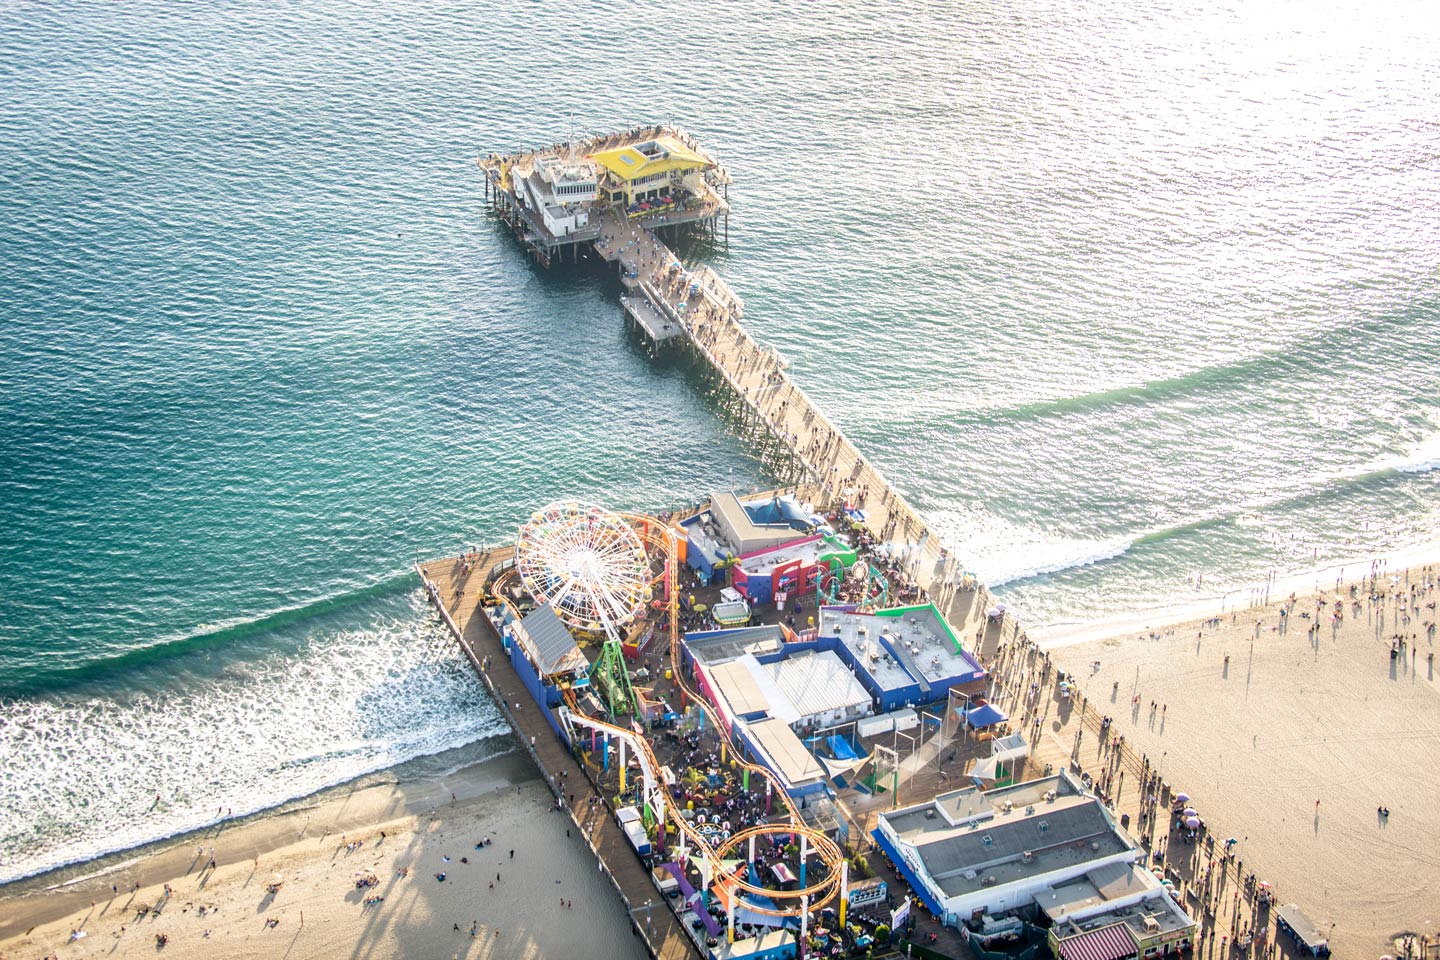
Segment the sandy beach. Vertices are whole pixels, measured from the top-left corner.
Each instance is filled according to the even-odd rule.
[[[1322,929],[1331,929],[1336,955],[1362,957],[1394,952],[1392,938],[1406,932],[1435,936],[1440,925],[1440,791],[1434,771],[1440,763],[1440,682],[1436,670],[1436,565],[1388,568],[1373,582],[1347,584],[1283,596],[1230,611],[1226,616],[1053,646],[1049,653],[1061,669],[1074,673],[1091,706],[1114,720],[1114,730],[1158,768],[1166,781],[1189,794],[1214,833],[1239,840],[1237,857],[1273,885],[1283,903],[1298,902]]]
[[[59,889],[45,890],[43,876],[0,892],[0,960],[63,957],[291,958],[490,957],[554,958],[579,956],[642,957],[645,951],[629,929],[621,902],[564,813],[554,811],[550,793],[527,757],[509,754],[436,780],[332,791],[316,806],[256,819],[128,860]],[[367,876],[374,885],[356,887]]]

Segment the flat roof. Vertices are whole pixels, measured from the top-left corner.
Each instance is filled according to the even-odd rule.
[[[737,555],[747,554],[763,548],[802,538],[808,535],[791,526],[788,522],[762,523],[755,522],[736,493],[732,491],[712,493],[708,510],[701,514],[703,529],[703,517],[707,512],[719,528],[720,537],[727,540]]]
[[[663,134],[651,140],[632,143],[590,154],[589,158],[594,160],[619,179],[629,181],[642,177],[674,170],[687,170],[711,166],[711,162],[673,136]]]
[[[1154,879],[1152,874],[1149,881],[1151,890],[1141,901],[1092,912],[1080,919],[1058,918],[1054,924],[1055,936],[1063,943],[1067,939],[1119,924],[1129,927],[1140,938],[1186,930],[1196,926],[1196,922]],[[1140,866],[1134,863],[1133,870],[1140,874],[1148,873]],[[1137,877],[1137,883],[1143,883],[1143,878]]]
[[[805,535],[791,529],[791,533],[796,534],[797,540],[765,548],[740,560],[738,566],[750,575],[768,576],[779,566],[798,559],[811,566],[818,562],[820,555],[831,550],[831,545],[818,535]]]
[[[798,938],[794,932],[786,929],[771,929],[758,936],[744,939],[737,939],[732,945],[724,940],[710,952],[718,960],[736,960],[757,955],[765,955],[772,951],[776,951],[787,944],[794,944]]]
[[[790,785],[800,785],[825,778],[825,772],[787,723],[781,720],[771,718],[743,725],[768,766]]]
[[[1102,865],[1082,876],[1037,893],[1034,898],[1035,903],[1055,921],[1063,920],[1073,914],[1141,892],[1160,892],[1162,888],[1152,873],[1136,863]]]
[[[873,615],[840,611],[833,608],[821,608],[820,629],[822,635],[838,637],[873,680],[883,690],[891,690],[915,684],[915,680],[885,649],[878,640],[883,625]],[[861,627],[866,631],[862,636]]]
[[[789,657],[760,667],[773,675],[776,686],[787,697],[801,717],[851,708],[869,708],[872,704],[871,696],[834,651],[820,651]]]
[[[1077,789],[1067,775],[1058,775],[988,792],[971,787],[934,798],[931,802],[880,815],[899,838],[915,847],[928,874],[948,896],[957,896],[1125,853],[1134,853],[1137,848],[1107,815],[1098,799]]]
[[[715,689],[730,706],[732,714],[740,716],[770,711],[770,701],[757,683],[744,658],[708,666],[708,671]]]
[[[783,627],[773,624],[687,633],[684,641],[685,645],[695,659],[701,663],[712,664],[734,659],[747,654],[762,656],[779,652],[782,648],[785,637]]]
[[[962,647],[958,639],[932,603],[915,606],[876,611],[876,617],[892,625],[884,632],[892,638],[890,646],[902,664],[919,678],[931,683],[983,671],[977,660]]]

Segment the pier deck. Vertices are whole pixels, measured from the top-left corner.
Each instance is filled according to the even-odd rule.
[[[690,346],[731,388],[750,413],[803,465],[810,478],[832,501],[849,500],[859,503],[865,515],[864,525],[882,541],[901,545],[908,553],[906,566],[917,584],[927,591],[959,634],[973,636],[982,655],[992,655],[1003,635],[1013,635],[1018,628],[1013,619],[993,622],[984,616],[991,603],[987,590],[972,578],[965,577],[957,558],[944,554],[940,539],[898,491],[792,380],[781,357],[760,345],[742,325],[743,303],[712,270],[687,270],[654,232],[609,210],[602,221],[596,248],[604,259],[618,262],[630,288],[629,299],[645,298],[655,313],[682,329]]]
[[[550,728],[542,712],[511,667],[498,634],[480,605],[487,575],[498,564],[513,557],[513,548],[489,551],[468,562],[456,557],[422,563],[419,570],[434,603],[469,661],[506,714],[522,746],[530,754],[558,796],[563,796],[570,816],[616,886],[629,911],[638,934],[645,937],[654,956],[663,960],[693,960],[698,954],[675,914],[667,907],[602,798],[594,790],[575,759]]]

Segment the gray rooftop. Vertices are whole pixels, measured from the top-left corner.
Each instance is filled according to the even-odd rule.
[[[823,635],[836,635],[883,690],[890,690],[911,685],[916,681],[885,649],[879,642],[879,635],[884,625],[882,620],[871,615],[822,610],[820,628]]]
[[[1078,790],[1068,776],[1059,775],[985,793],[973,787],[937,797],[932,802],[882,816],[901,839],[915,846],[927,871],[947,896],[956,896],[1136,850],[1133,842],[1114,825],[1097,799]]]
[[[698,662],[709,665],[717,664],[749,654],[759,657],[778,652],[782,647],[785,635],[779,625],[761,625],[720,631],[704,631],[688,634],[684,643]]]
[[[890,621],[885,633],[892,638],[891,646],[905,665],[928,683],[936,683],[948,678],[971,673],[979,669],[978,665],[957,651],[954,636],[931,606],[894,617],[878,617],[881,622]]]
[[[1080,920],[1064,920],[1055,926],[1054,931],[1058,940],[1081,935],[1118,923],[1123,923],[1132,929],[1138,938],[1170,933],[1195,927],[1195,921],[1163,889],[1157,889],[1140,902],[1093,913]],[[1133,872],[1143,873],[1144,869],[1138,865],[1129,865]]]
[[[520,621],[517,632],[525,649],[543,676],[575,670],[585,666],[586,662],[569,630],[550,606],[546,604],[538,607]]]

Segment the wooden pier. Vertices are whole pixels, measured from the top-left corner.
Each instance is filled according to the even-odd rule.
[[[825,415],[789,375],[787,360],[755,340],[743,325],[744,302],[711,269],[685,267],[652,230],[608,210],[594,246],[604,259],[618,263],[628,302],[643,299],[651,311],[685,334],[673,340],[691,352],[713,383],[723,408],[766,466],[783,483],[811,485],[823,506],[848,501],[858,504],[865,515],[864,525],[881,541],[897,545],[913,580],[939,605],[959,635],[971,634],[982,656],[992,655],[1002,637],[1014,635],[1019,628],[1011,617],[992,620],[985,615],[992,603],[987,590],[943,546],[940,539],[885,477]]]
[[[520,744],[541,770],[557,799],[561,800],[588,846],[624,901],[636,935],[644,938],[651,956],[664,960],[692,960],[699,955],[693,942],[652,882],[603,799],[599,796],[566,746],[552,731],[542,711],[511,667],[499,635],[480,603],[489,574],[497,567],[514,559],[513,547],[492,550],[470,558],[449,558],[423,563],[417,568],[432,602],[461,649],[507,717]]]
[[[594,222],[561,235],[551,232],[540,215],[526,204],[515,180],[531,170],[537,158],[545,154],[582,156],[660,137],[674,138],[710,164],[703,178],[695,182],[698,191],[679,205],[630,213],[631,218],[648,229],[677,231],[698,228],[717,238],[728,235],[728,186],[731,179],[723,166],[683,129],[669,125],[654,125],[552,145],[549,149],[508,154],[491,154],[476,161],[484,176],[485,197],[495,215],[508,225],[520,242],[544,268],[567,259],[574,263],[600,236],[600,225]]]

